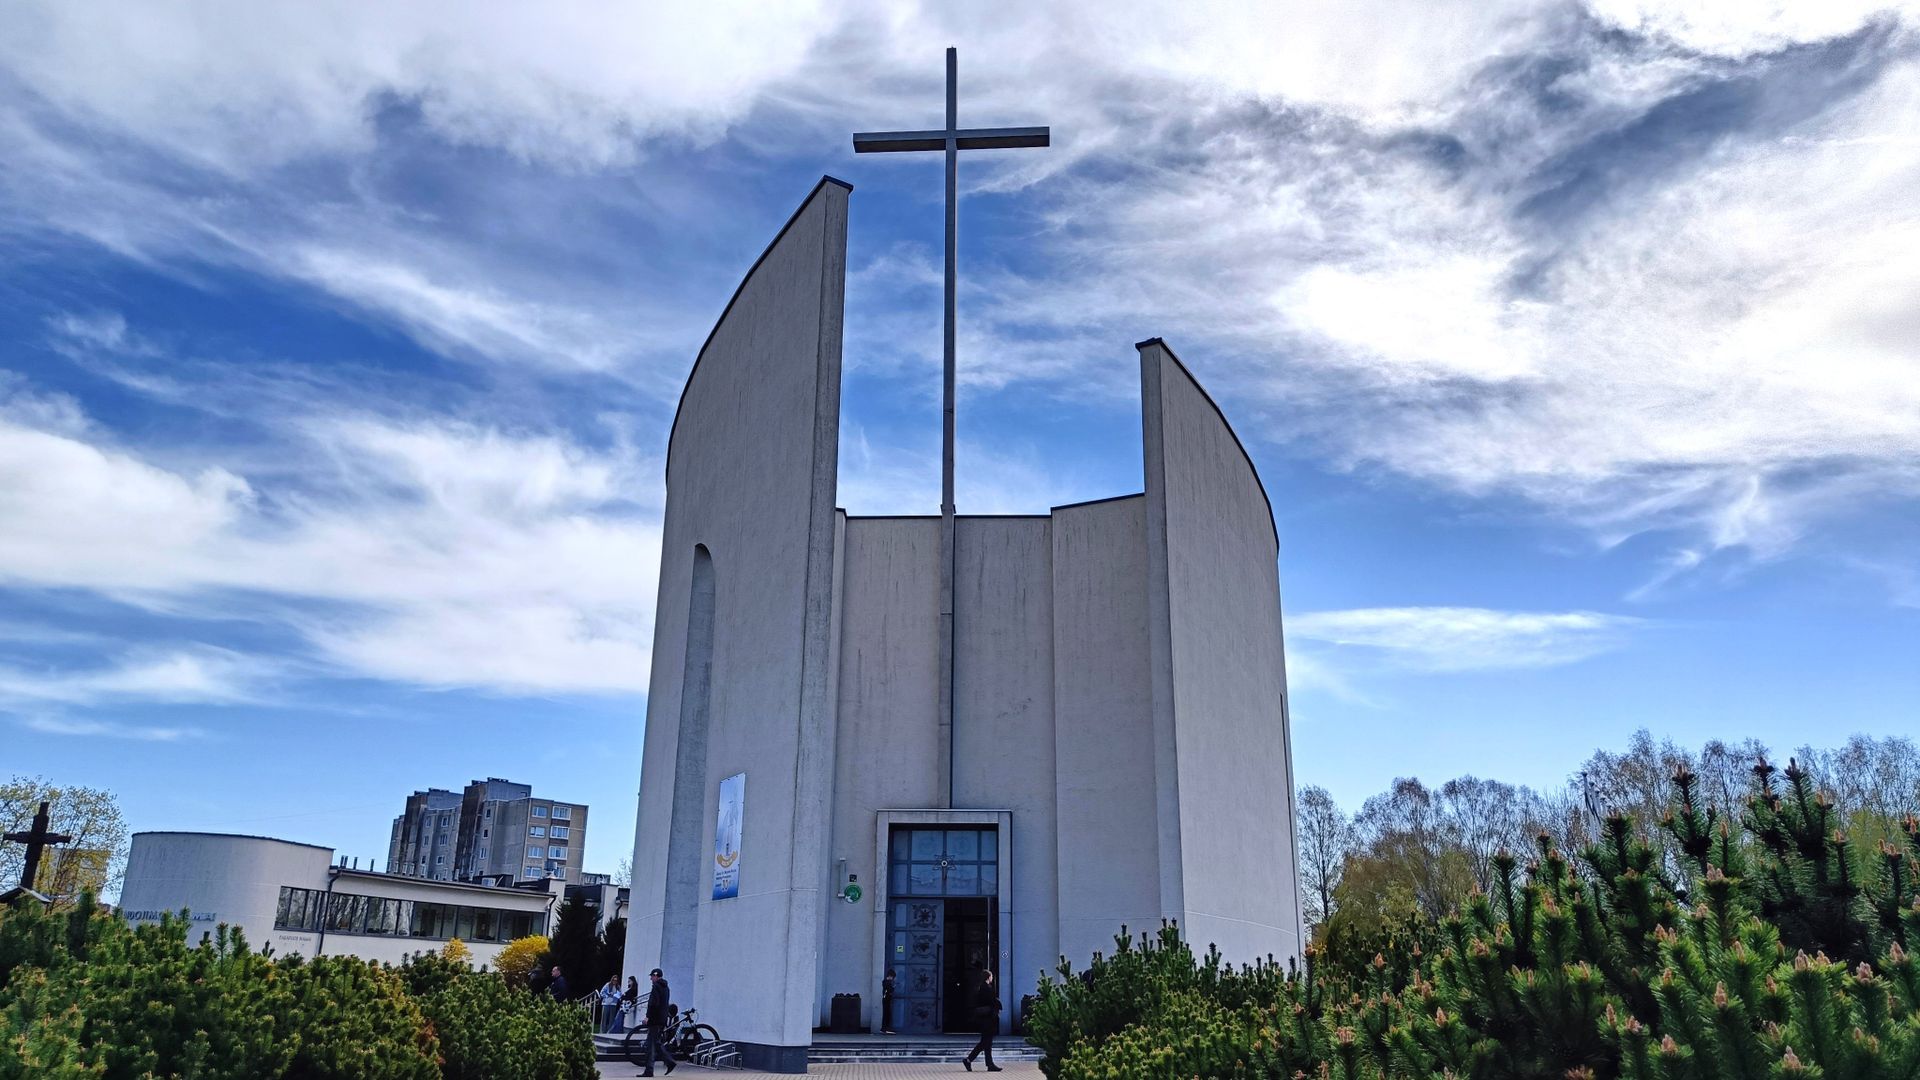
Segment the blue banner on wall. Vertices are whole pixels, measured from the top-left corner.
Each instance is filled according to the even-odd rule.
[[[714,870],[712,898],[716,900],[738,896],[739,887],[745,772],[722,779],[719,788],[718,813],[715,840]]]

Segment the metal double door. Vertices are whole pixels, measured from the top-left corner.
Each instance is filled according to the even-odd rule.
[[[888,958],[896,977],[893,1025],[896,1030],[913,1034],[942,1031],[942,994],[946,904],[944,898],[896,899],[891,904]]]

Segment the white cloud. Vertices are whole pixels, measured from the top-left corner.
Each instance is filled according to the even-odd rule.
[[[1631,632],[1645,623],[1634,618],[1583,611],[1556,613],[1517,612],[1465,607],[1403,607],[1314,612],[1288,617],[1286,631],[1292,641],[1312,641],[1334,649],[1310,653],[1319,664],[1337,664],[1339,654],[1356,649],[1362,661],[1415,672],[1442,673],[1545,667],[1574,663],[1624,646]]]
[[[265,675],[261,662],[227,651],[200,647],[189,650],[137,652],[105,667],[31,670],[15,666],[0,666],[0,703],[84,706],[127,701],[203,704],[235,704],[253,700],[256,686]]]
[[[970,386],[1030,383],[1117,396],[1130,392],[1125,342],[1155,332],[1175,340],[1257,444],[1260,413],[1287,418],[1265,432],[1343,467],[1386,470],[1468,495],[1517,495],[1611,543],[1645,529],[1673,529],[1680,572],[1725,548],[1780,555],[1857,501],[1920,496],[1920,333],[1909,298],[1920,290],[1920,228],[1903,209],[1920,203],[1920,74],[1905,25],[1822,76],[1810,50],[1773,58],[1766,51],[1856,30],[1872,13],[1859,4],[1377,3],[1065,6],[713,5],[676,11],[547,4],[536,14],[429,4],[361,19],[290,5],[191,3],[120,11],[57,3],[20,4],[0,45],[0,234],[69,233],[186,276],[225,263],[307,286],[447,354],[586,379],[614,373],[642,392],[609,408],[668,402],[733,272],[662,264],[631,232],[697,248],[727,226],[686,154],[728,137],[749,172],[801,151],[812,161],[854,129],[928,123],[938,110],[939,43],[958,43],[969,120],[1053,123],[1057,149],[970,162],[968,190],[1028,192],[1030,275],[970,265],[964,344]],[[32,513],[32,525],[0,533],[0,573],[18,581],[108,588],[158,604],[243,589],[354,606],[355,617],[307,627],[340,663],[445,684],[539,654],[577,680],[641,638],[622,613],[650,608],[657,493],[653,462],[497,424],[382,419],[309,422],[288,470],[142,454],[88,428],[71,403],[42,397],[1,407],[0,510]],[[890,251],[857,283],[880,311],[849,311],[849,366],[925,365],[934,353],[932,320],[896,315],[931,279],[919,251]],[[1026,507],[1050,460],[998,453],[968,466],[968,508]],[[384,166],[432,139],[481,152],[442,174],[475,204],[412,197]],[[926,455],[849,459],[849,501],[897,507],[931,467]],[[1725,130],[1643,129],[1659,103],[1723,84],[1752,97],[1675,106]],[[78,349],[144,348],[109,315],[62,325]],[[492,648],[463,637],[476,609],[499,612]],[[541,649],[515,649],[506,627],[533,628]]]
[[[300,477],[260,489],[224,469],[188,473],[77,431],[54,432],[0,417],[0,585],[85,588],[168,613],[281,621],[306,635],[321,657],[349,674],[513,691],[644,691],[659,545],[656,465],[622,449],[592,450],[558,439],[446,422],[401,423],[366,417],[287,424],[299,470],[282,461],[275,475]],[[0,680],[0,694],[63,702],[119,694],[219,696],[204,666],[177,658],[116,672],[56,678]]]
[[[18,722],[31,731],[47,734],[96,738],[114,738],[141,741],[171,742],[204,737],[206,733],[201,729],[193,727],[129,724],[110,721],[45,715],[28,716]]]

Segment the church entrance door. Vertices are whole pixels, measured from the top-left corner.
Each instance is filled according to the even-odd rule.
[[[895,1028],[903,1032],[973,1031],[972,999],[979,982],[979,971],[998,969],[998,836],[995,828],[965,827],[896,827],[890,836],[888,965],[896,972]]]
[[[943,1009],[944,1030],[948,1032],[971,1032],[978,1029],[973,1014],[974,1000],[981,981],[981,971],[992,968],[996,954],[994,929],[997,923],[994,910],[996,902],[993,898],[950,898],[944,900]]]

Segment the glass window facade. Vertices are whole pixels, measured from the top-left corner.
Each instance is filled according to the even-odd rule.
[[[445,939],[457,936],[469,941],[502,942],[546,931],[546,913],[503,910],[490,907],[421,902],[291,887],[281,887],[275,918],[275,929],[314,931],[324,926],[329,933]],[[530,876],[539,876],[536,868],[528,867]]]
[[[891,833],[888,890],[890,896],[996,896],[998,892],[998,867],[997,832],[992,829],[962,828],[899,828]]]
[[[552,818],[556,820],[571,820],[571,808],[568,806],[561,806],[557,805],[552,808]]]

